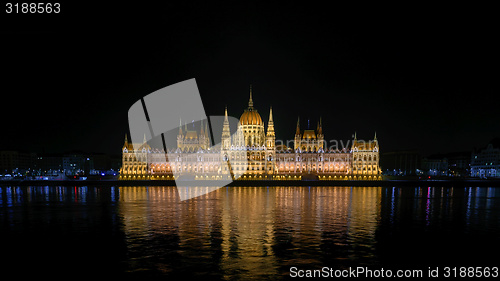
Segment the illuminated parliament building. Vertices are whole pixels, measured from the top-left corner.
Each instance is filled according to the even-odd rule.
[[[166,152],[162,149],[152,148],[146,141],[139,145],[130,143],[125,135],[125,141],[122,151],[122,166],[120,170],[120,180],[150,180],[175,179],[184,177],[192,179],[220,179],[239,176],[238,180],[303,180],[307,179],[330,180],[381,180],[381,169],[379,165],[379,146],[376,136],[370,141],[358,141],[355,134],[350,147],[339,149],[331,149],[326,147],[320,118],[316,130],[311,129],[301,130],[298,120],[292,148],[282,144],[276,145],[273,116],[271,107],[266,131],[264,122],[254,106],[251,87],[248,107],[240,117],[237,132],[231,135],[226,107],[220,146],[210,148],[210,138],[206,121],[199,130],[191,129],[186,125],[180,126],[177,138],[177,148]]]

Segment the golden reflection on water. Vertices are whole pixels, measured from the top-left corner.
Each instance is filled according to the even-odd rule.
[[[0,235],[11,242],[3,251],[9,262],[4,268],[31,263],[40,265],[43,269],[68,261],[62,268],[73,268],[74,264],[80,264],[91,272],[126,272],[138,277],[163,276],[173,280],[189,277],[201,277],[205,279],[242,280],[288,277],[292,266],[304,269],[320,269],[324,266],[338,269],[351,266],[416,268],[465,262],[478,266],[498,266],[484,251],[496,252],[500,250],[498,239],[500,232],[500,189],[495,187],[241,187],[228,187],[185,201],[179,201],[177,187],[53,186],[0,186]],[[54,252],[58,260],[39,258],[46,252]],[[193,194],[208,190],[204,187],[184,190]],[[82,258],[98,253],[95,257],[99,262]]]
[[[119,211],[122,218],[124,230],[130,249],[138,248],[154,237],[165,236],[172,237],[173,243],[158,246],[174,250],[180,259],[188,259],[188,256],[217,263],[224,276],[241,274],[259,276],[283,274],[282,267],[318,264],[324,266],[324,260],[320,261],[315,253],[319,251],[338,251],[332,256],[340,262],[354,257],[370,259],[374,245],[377,223],[380,219],[382,187],[225,187],[199,197],[184,201],[180,201],[175,187],[119,187]],[[157,269],[166,272],[174,271],[173,265],[157,263]],[[199,192],[207,188],[198,186],[187,192]],[[356,252],[345,250],[347,243],[350,248],[356,248]]]

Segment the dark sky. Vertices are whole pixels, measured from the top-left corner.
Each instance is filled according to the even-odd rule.
[[[298,115],[305,129],[307,118],[315,125],[321,115],[326,139],[348,140],[356,130],[358,138],[372,138],[376,130],[382,152],[407,149],[419,149],[423,155],[441,152],[465,151],[484,145],[499,134],[500,124],[498,116],[498,32],[492,15],[487,7],[391,7],[289,6],[270,6],[266,4],[249,4],[234,6],[203,4],[156,6],[137,3],[133,6],[92,6],[87,2],[63,5],[60,15],[2,15],[1,30],[2,71],[1,148],[39,152],[61,152],[73,150],[119,154],[128,125],[127,112],[131,105],[143,96],[166,86],[195,77],[208,115],[222,115],[226,104],[230,115],[239,117],[247,106],[249,85],[253,85],[254,103],[267,125],[269,106],[273,107],[275,127],[278,139],[293,139]]]

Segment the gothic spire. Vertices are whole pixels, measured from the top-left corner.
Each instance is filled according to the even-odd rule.
[[[249,104],[249,108],[253,108],[253,104],[252,93],[252,86],[250,83],[250,96],[248,106]]]
[[[225,115],[223,125],[223,132],[227,132],[228,136],[230,134],[230,130],[229,123],[228,119],[227,106],[225,106]]]
[[[321,116],[318,123],[318,134],[322,134],[320,135],[324,134],[322,132],[322,121]]]
[[[272,115],[272,106],[270,109],[269,121],[268,123],[267,136],[274,136],[275,132],[274,134],[274,125]]]
[[[221,142],[222,140],[222,149],[229,149],[229,148],[231,144],[231,136],[229,123],[228,118],[227,109],[227,105],[225,108],[225,115],[223,124],[222,137]]]

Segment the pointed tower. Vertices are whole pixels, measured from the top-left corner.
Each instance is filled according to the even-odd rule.
[[[225,114],[223,126],[221,141],[222,143],[222,150],[229,150],[229,149],[231,145],[231,136],[228,118],[227,107],[226,105],[225,110]]]
[[[202,118],[200,125],[200,133],[198,139],[198,144],[199,148],[203,149],[207,149],[208,147],[206,145],[206,136],[204,132],[203,120]]]
[[[377,135],[375,131],[374,139],[370,141],[369,146],[368,146],[370,150],[378,152],[379,150],[379,142],[378,144]]]
[[[322,120],[320,116],[320,119],[318,123],[317,131],[318,147],[319,148],[324,149],[324,137],[322,129]]]
[[[372,161],[372,173],[375,179],[381,179],[381,176],[382,170],[380,166],[380,159],[379,150],[380,150],[376,132],[375,133],[373,143],[371,159]]]
[[[122,151],[126,148],[128,151],[129,147],[129,146],[127,134],[125,134],[124,146],[122,147]]]
[[[300,117],[298,117],[297,123],[295,136],[294,143],[294,150],[297,150],[300,146],[301,137],[300,128]]]
[[[144,132],[143,138],[143,142],[140,148],[142,149],[145,148],[147,152],[148,150],[149,152],[150,147],[151,148],[147,141],[146,136],[146,135]]]
[[[222,174],[226,177],[235,179],[234,178],[232,171],[231,163],[228,161],[231,157],[231,136],[229,123],[227,109],[227,105],[225,108],[225,114],[224,118],[222,134],[221,139],[221,147],[220,151],[222,156],[220,157],[221,161],[220,165]]]
[[[177,137],[177,148],[182,149],[183,149],[183,139],[184,139],[182,127],[182,121],[180,118],[179,129],[179,133]]]
[[[269,119],[266,137],[266,148],[271,149],[273,149],[275,146],[275,135],[273,118],[272,113],[272,108],[271,106],[270,111]]]
[[[358,146],[357,135],[356,131],[355,131],[353,136],[353,140],[351,146],[351,150],[352,152],[355,148],[356,147]]]
[[[270,175],[274,174],[276,165],[275,166],[276,160],[276,152],[275,141],[276,143],[275,136],[274,125],[272,111],[272,106],[270,109],[269,118],[266,137],[266,157],[265,161],[266,169],[266,173]]]
[[[211,142],[210,137],[208,131],[208,119],[207,122],[205,124],[205,134],[206,146],[207,148],[211,146]]]
[[[127,134],[125,134],[125,138],[123,147],[122,148],[122,164],[120,170],[119,169],[120,175],[120,179],[125,180],[123,179],[128,179],[128,175],[130,174],[130,168],[129,163],[131,163],[129,155],[129,152],[130,146],[129,146]]]

